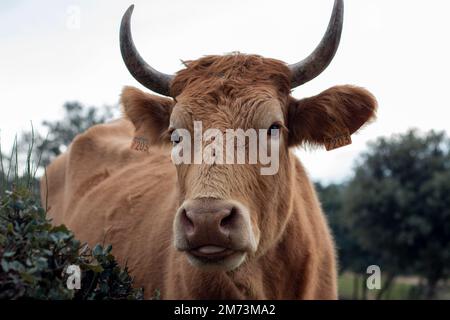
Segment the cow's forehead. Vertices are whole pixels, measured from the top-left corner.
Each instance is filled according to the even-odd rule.
[[[206,126],[227,127],[246,127],[265,126],[268,121],[282,121],[283,107],[285,101],[290,92],[290,71],[283,62],[254,55],[241,55],[209,56],[186,63],[186,68],[178,72],[172,84],[172,90],[177,101],[171,119],[171,123],[174,127],[187,126],[194,121],[202,121]]]
[[[170,126],[174,128],[192,128],[194,121],[199,121],[206,127],[211,127],[223,129],[234,128],[266,128],[275,122],[284,123],[284,115],[283,106],[278,99],[262,94],[258,97],[254,97],[251,99],[238,99],[227,101],[223,101],[217,104],[193,99],[184,99],[178,102],[173,109],[170,122]]]
[[[282,96],[290,93],[290,87],[291,73],[286,64],[278,60],[266,58],[255,55],[247,55],[239,54],[237,55],[213,56],[207,56],[197,60],[184,63],[186,68],[178,72],[172,83],[171,90],[173,96],[177,97],[181,95],[185,97],[220,99],[224,97],[230,98],[240,98],[254,94],[253,90],[269,89]]]

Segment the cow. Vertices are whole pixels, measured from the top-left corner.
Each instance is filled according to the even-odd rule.
[[[94,126],[76,137],[68,149],[48,166],[46,178],[41,180],[42,200],[47,203],[49,216],[55,224],[65,224],[75,233],[76,237],[92,246],[98,243],[110,243],[120,264],[128,266],[136,287],[144,287],[145,298],[152,298],[158,290],[162,299],[337,299],[337,266],[334,242],[313,185],[293,149],[298,146],[336,148],[350,143],[350,136],[376,116],[377,100],[365,89],[349,85],[335,86],[313,97],[294,99],[291,90],[315,78],[331,63],[339,45],[343,23],[343,0],[336,0],[327,30],[319,45],[309,57],[291,66],[279,60],[238,53],[204,57],[184,63],[185,67],[174,76],[159,72],[144,61],[133,44],[130,23],[133,5],[123,15],[120,31],[120,48],[126,66],[138,82],[158,94],[151,94],[132,87],[124,87],[121,97],[124,116],[118,120]],[[265,130],[267,135],[277,131],[279,168],[275,174],[263,175],[260,171],[262,164],[173,163],[173,150],[180,142],[175,133],[181,129],[192,133],[194,121],[201,122],[204,129],[215,128],[222,132],[228,128]]]

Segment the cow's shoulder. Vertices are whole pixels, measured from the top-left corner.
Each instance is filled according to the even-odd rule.
[[[118,193],[125,186],[131,190],[146,175],[164,172],[166,176],[174,175],[169,169],[171,164],[169,152],[165,149],[153,147],[146,152],[132,150],[131,145],[134,134],[134,127],[128,120],[122,119],[108,123],[96,125],[77,136],[65,152],[56,158],[47,168],[47,175],[41,179],[42,197],[50,208],[50,215],[58,222],[66,221],[69,212],[74,210],[76,205],[97,189],[106,190],[113,193]],[[140,175],[136,179],[135,175]]]
[[[128,121],[124,119],[120,119],[112,122],[93,126],[84,132],[77,135],[71,144],[68,151],[70,158],[75,160],[86,159],[100,155],[105,154],[107,155],[111,153],[116,154],[120,151],[124,151],[129,149],[134,130],[132,124]]]
[[[146,152],[133,150],[131,146],[134,134],[134,128],[131,122],[125,119],[120,119],[110,123],[97,125],[92,127],[85,132],[79,135],[74,139],[67,152],[66,169],[66,179],[69,179],[73,185],[88,185],[104,178],[111,176],[132,166],[138,166],[144,163],[151,166],[158,166],[158,163],[162,162],[166,163],[170,161],[170,155],[165,149],[157,147],[152,147]]]

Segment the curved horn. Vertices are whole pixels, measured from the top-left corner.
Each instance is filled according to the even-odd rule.
[[[339,46],[343,26],[344,8],[343,0],[335,0],[333,11],[327,30],[319,45],[317,47],[312,54],[311,54],[305,59],[295,64],[288,65],[292,73],[292,77],[291,88],[294,88],[303,84],[313,79],[323,72],[326,69],[333,59]]]
[[[147,88],[153,91],[166,96],[170,96],[170,84],[173,78],[173,75],[164,74],[154,69],[143,60],[135,47],[132,37],[130,24],[131,16],[135,5],[131,5],[125,13],[122,19],[120,30],[120,46],[122,57],[129,71],[135,79]]]

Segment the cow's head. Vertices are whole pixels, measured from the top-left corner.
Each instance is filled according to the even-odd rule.
[[[249,129],[264,130],[270,138],[268,144],[276,142],[279,146],[278,172],[269,176],[261,174],[262,163],[250,164],[182,163],[176,165],[180,205],[173,224],[175,247],[186,253],[191,264],[201,268],[227,270],[235,269],[246,260],[262,255],[279,240],[288,221],[293,198],[292,193],[296,169],[289,148],[305,144],[331,146],[346,139],[374,116],[376,102],[372,95],[364,89],[350,86],[333,87],[314,97],[297,100],[290,95],[290,90],[318,76],[330,63],[338,47],[343,21],[343,0],[336,0],[328,29],[321,43],[309,57],[293,65],[287,65],[283,62],[254,55],[233,54],[222,56],[209,56],[186,63],[186,67],[174,76],[160,73],[144,62],[134,47],[130,31],[130,22],[132,7],[125,13],[121,28],[121,49],[124,60],[131,74],[146,87],[167,97],[152,95],[130,87],[124,89],[122,99],[125,113],[135,126],[135,140],[133,146],[145,150],[147,145],[171,145],[176,151],[182,141],[177,131],[190,132],[194,139],[194,121],[201,122],[203,131],[213,128],[225,133],[227,129]],[[202,142],[202,149],[211,143],[212,138]]]

